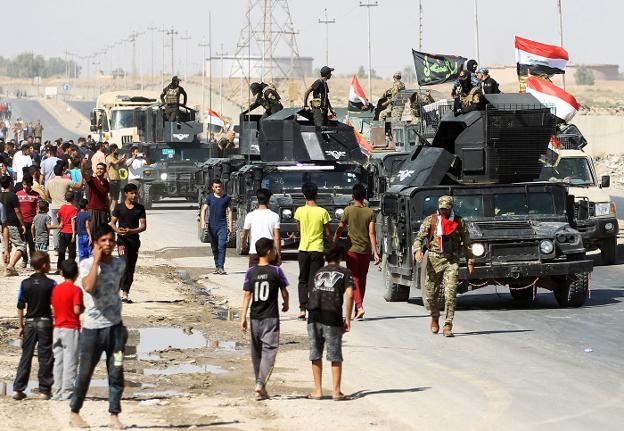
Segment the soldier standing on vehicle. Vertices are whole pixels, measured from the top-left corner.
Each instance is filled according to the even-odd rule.
[[[393,76],[394,81],[392,87],[387,91],[390,91],[390,96],[388,100],[383,105],[385,109],[381,112],[379,116],[379,120],[385,122],[387,117],[391,116],[393,104],[396,100],[399,92],[405,89],[405,84],[401,80],[402,77],[400,72],[396,72]]]
[[[463,218],[453,212],[453,198],[449,196],[441,196],[438,201],[438,210],[435,214],[427,216],[422,224],[414,242],[413,247],[416,262],[421,263],[423,259],[424,246],[428,249],[427,274],[424,290],[424,300],[431,313],[431,331],[436,335],[439,331],[439,317],[438,300],[442,283],[444,283],[445,307],[445,319],[443,333],[445,337],[453,337],[452,327],[455,310],[459,270],[460,249],[462,248],[467,259],[468,273],[473,275],[474,269],[474,262],[468,230]]]
[[[459,95],[455,98],[454,105],[454,109],[455,115],[464,114],[473,111],[482,109],[484,102],[483,95],[480,85],[474,86],[471,80],[470,75],[467,71],[463,70],[459,74],[460,91]]]
[[[259,107],[262,106],[265,111],[261,118],[265,118],[283,109],[283,106],[281,102],[281,98],[274,85],[255,82],[250,85],[250,89],[252,93],[256,98],[256,99],[243,114],[250,112]]]
[[[179,85],[180,80],[177,76],[173,76],[171,83],[163,89],[160,99],[165,106],[165,115],[169,122],[179,122],[180,118],[179,113],[179,105],[186,106],[187,100],[187,95],[183,87]],[[180,104],[180,96],[183,96],[183,102]]]
[[[412,118],[412,122],[416,123],[420,121],[421,115],[422,106],[436,102],[432,96],[430,91],[427,91],[424,95],[417,92],[414,92],[410,97],[410,111]]]
[[[306,91],[304,95],[304,109],[308,109],[308,98],[311,92],[313,94],[313,98],[310,104],[312,109],[313,119],[314,123],[318,127],[326,126],[328,124],[329,114],[331,113],[332,118],[336,116],[336,114],[331,105],[329,98],[329,88],[327,82],[331,77],[334,69],[324,65],[320,70],[321,78],[317,79]]]
[[[483,94],[498,94],[502,91],[500,91],[498,82],[492,78],[489,74],[489,68],[481,68],[477,70],[477,77],[480,81],[481,88]]]

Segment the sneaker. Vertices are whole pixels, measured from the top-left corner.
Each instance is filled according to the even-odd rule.
[[[15,400],[20,401],[28,397],[27,396],[23,391],[15,391],[15,392],[12,398]]]
[[[41,392],[38,397],[38,399],[43,400],[49,400],[51,399],[51,395],[52,394],[48,393]]]

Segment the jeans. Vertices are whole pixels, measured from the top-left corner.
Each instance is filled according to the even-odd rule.
[[[121,413],[121,406],[120,402],[124,388],[123,365],[115,365],[114,355],[124,351],[128,334],[124,324],[120,323],[111,327],[96,329],[83,328],[80,336],[79,349],[79,368],[74,387],[74,391],[70,403],[71,412],[78,413],[83,405],[94,370],[103,352],[105,352],[109,387],[109,413],[116,414]]]
[[[140,245],[140,242],[125,240],[127,241],[122,240],[122,244],[119,245],[124,247],[123,255],[126,260],[126,266],[120,282],[120,289],[124,292],[128,293],[130,289],[134,279],[134,275],[138,258],[138,254]]]
[[[367,275],[370,264],[370,256],[367,252],[365,254],[348,251],[346,254],[346,266],[352,273],[354,281],[354,298],[356,310],[361,310],[363,307],[363,303],[366,287]]]
[[[307,307],[309,290],[309,286],[316,272],[324,266],[323,253],[315,251],[299,251],[298,257],[299,267],[298,290],[300,309],[300,311],[305,311]]]
[[[64,233],[60,232],[59,235],[58,256],[57,265],[57,270],[60,270],[60,265],[65,259],[66,250],[68,253],[68,259],[75,261],[76,257],[76,243],[72,241],[72,233]]]
[[[88,234],[78,234],[77,239],[78,249],[78,253],[79,261],[89,258],[92,254],[92,247],[90,243]]]
[[[24,225],[26,230],[25,241],[26,242],[25,251],[22,258],[26,264],[29,260],[29,254],[32,258],[32,255],[35,251],[35,244],[34,239],[32,235],[31,229],[32,223],[26,223],[25,221]]]
[[[55,328],[53,332],[54,373],[54,382],[55,392],[66,393],[72,392],[77,370],[78,361],[80,329],[67,328]]]
[[[41,393],[50,394],[53,382],[53,352],[52,348],[53,332],[52,318],[35,318],[33,319],[26,319],[24,329],[22,352],[15,379],[13,386],[13,391],[24,391],[27,387],[30,375],[35,346],[37,344],[37,352],[39,367],[38,375],[39,385],[39,389]]]
[[[209,226],[210,241],[211,247],[215,262],[215,266],[218,268],[223,268],[224,266],[227,242],[227,227],[223,226],[215,227]]]

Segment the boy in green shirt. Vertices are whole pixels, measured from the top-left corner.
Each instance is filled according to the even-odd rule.
[[[324,250],[324,240],[330,241],[329,214],[325,209],[317,206],[316,201],[318,191],[318,187],[313,183],[305,183],[302,187],[302,191],[306,200],[306,205],[298,208],[295,212],[294,219],[298,221],[300,235],[300,239],[298,259],[300,271],[298,281],[298,288],[300,311],[298,317],[301,321],[306,319],[306,312],[308,300],[309,285],[317,271],[324,266],[323,254]]]

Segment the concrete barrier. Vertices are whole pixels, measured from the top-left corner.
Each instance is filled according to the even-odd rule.
[[[606,154],[620,154],[624,153],[624,116],[606,115],[577,115],[572,122],[578,127],[588,141],[588,145],[584,150],[594,157]]]

